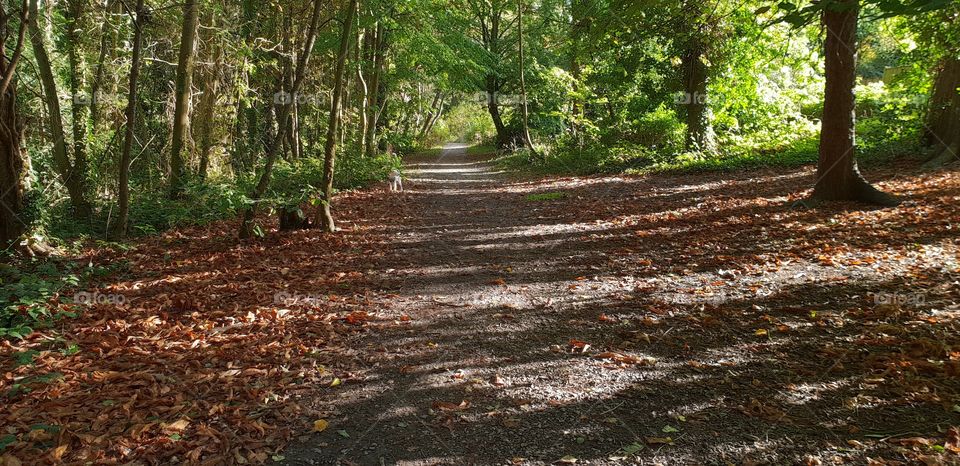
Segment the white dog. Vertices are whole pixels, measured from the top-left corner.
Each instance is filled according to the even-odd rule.
[[[389,173],[388,178],[389,183],[391,192],[403,192],[402,177],[398,170],[394,169]]]

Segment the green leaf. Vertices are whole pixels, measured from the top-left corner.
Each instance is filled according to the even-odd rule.
[[[4,450],[8,446],[17,441],[17,439],[15,435],[8,434],[0,438],[0,451]]]

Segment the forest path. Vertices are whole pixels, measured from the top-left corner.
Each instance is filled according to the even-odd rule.
[[[864,213],[792,211],[783,193],[802,191],[810,174],[803,170],[652,177],[606,177],[521,180],[498,171],[490,155],[471,155],[464,145],[448,145],[440,154],[408,157],[404,193],[373,201],[393,206],[385,224],[370,220],[389,252],[380,262],[385,323],[370,326],[347,344],[359,367],[342,386],[316,402],[328,412],[331,428],[286,450],[285,464],[405,465],[548,464],[577,457],[579,464],[631,464],[635,461],[669,464],[799,462],[807,455],[851,456],[842,439],[851,436],[865,443],[862,433],[931,430],[931,419],[950,424],[952,415],[933,404],[902,409],[894,405],[849,403],[859,396],[882,396],[889,388],[853,381],[872,373],[864,352],[852,343],[864,327],[836,325],[840,309],[864,305],[866,293],[916,291],[919,282],[903,282],[904,267],[927,267],[913,258],[889,269],[863,258],[890,252],[872,249],[875,241],[862,226]],[[917,242],[940,244],[945,231],[913,224],[911,234],[889,247],[908,251]],[[856,244],[858,261],[843,265],[823,261],[823,250]],[[795,233],[819,225],[824,215],[835,215],[834,239]],[[927,270],[924,283],[949,282],[942,272]],[[946,184],[940,197],[956,194],[957,186]],[[775,228],[771,219],[795,227]]]

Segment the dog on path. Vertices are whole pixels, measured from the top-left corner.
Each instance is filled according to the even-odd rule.
[[[390,186],[390,192],[403,192],[402,178],[401,174],[398,170],[394,169],[388,175],[388,179]]]

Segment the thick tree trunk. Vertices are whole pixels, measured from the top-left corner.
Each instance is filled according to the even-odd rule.
[[[591,7],[586,0],[571,0],[571,7],[570,52],[570,69],[575,89],[579,94],[583,89],[582,83],[584,44],[588,42],[591,26],[591,22],[588,15]],[[578,95],[573,101],[571,107],[571,130],[576,134],[580,134],[580,124],[584,117],[586,104],[582,96]]]
[[[24,188],[23,179],[25,175],[22,145],[22,126],[16,112],[16,82],[12,81],[7,87],[6,92],[0,96],[0,165],[0,223],[0,249],[4,249],[19,238],[25,231],[27,226],[25,222],[21,217],[24,205]]]
[[[859,0],[846,0],[833,4],[824,11],[822,21],[827,36],[824,42],[825,68],[825,90],[817,178],[811,200],[814,204],[824,201],[857,201],[881,205],[894,205],[899,202],[893,197],[876,189],[863,178],[858,169],[855,154],[855,94],[857,31]]]
[[[268,190],[273,167],[276,161],[277,154],[289,125],[280,123],[276,132],[266,151],[264,167],[257,184],[250,197],[254,203],[243,212],[239,233],[241,239],[251,238],[254,234],[257,203]],[[316,38],[323,2],[319,0],[314,0],[313,11],[302,54],[299,56],[294,78],[290,91],[290,96],[297,96],[303,81]],[[283,105],[276,121],[285,122],[291,109],[291,105]],[[272,100],[267,104],[272,108],[273,104]],[[357,7],[354,2],[353,7]]]
[[[923,143],[928,146],[933,147],[935,151],[934,156],[923,166],[930,169],[937,168],[945,164],[956,160],[960,151],[960,89],[960,59],[953,57],[948,57],[941,62],[933,88],[927,120],[923,136]]]
[[[499,92],[498,77],[489,74],[486,79],[487,108],[495,127],[497,135],[497,146],[502,149],[508,147],[512,138],[503,122],[499,107]]]
[[[215,119],[215,113],[221,78],[220,74],[223,65],[220,47],[218,47],[214,53],[214,65],[204,73],[203,90],[199,105],[199,138],[200,143],[198,176],[201,180],[205,180],[207,176],[210,162],[210,155],[213,148],[216,130]]]
[[[91,212],[89,203],[86,199],[85,184],[86,173],[79,171],[86,169],[85,154],[78,154],[77,163],[72,163],[68,152],[58,90],[50,59],[44,41],[44,35],[38,23],[39,14],[38,0],[30,0],[30,11],[31,19],[28,24],[30,39],[42,85],[53,147],[53,159],[55,168],[64,186],[67,190],[71,201],[73,215],[79,218],[88,218]]]
[[[22,149],[23,129],[16,110],[17,94],[16,68],[22,55],[24,45],[29,13],[25,7],[21,10],[20,23],[16,44],[8,48],[7,42],[10,34],[9,25],[13,15],[8,12],[5,4],[0,4],[0,50],[5,51],[12,48],[13,52],[9,57],[4,53],[0,53],[0,248],[6,248],[19,239],[28,226],[22,217],[24,202],[24,187],[25,168],[24,153]]]
[[[716,153],[716,144],[715,135],[711,122],[711,115],[707,93],[707,88],[709,76],[707,67],[703,60],[703,48],[698,39],[691,39],[691,43],[687,52],[682,58],[682,63],[684,79],[684,87],[683,104],[685,104],[687,129],[685,141],[685,150],[690,151],[711,154]]]
[[[136,112],[138,97],[138,84],[142,49],[144,20],[147,13],[144,6],[144,0],[137,0],[135,12],[133,46],[129,76],[128,97],[126,112],[126,121],[123,145],[118,168],[118,203],[117,216],[110,227],[109,237],[116,239],[126,238],[129,219],[130,194],[129,189],[129,176],[136,119]]]
[[[960,82],[960,59],[949,57],[940,61],[932,91],[926,124],[923,135],[923,143],[928,146],[943,146],[951,141],[945,140],[953,136],[948,133],[952,120],[958,117],[956,112],[960,112],[956,104]]]
[[[355,11],[359,0],[351,0],[346,10],[346,16],[340,36],[340,45],[334,77],[334,85],[325,146],[324,168],[321,183],[323,189],[319,223],[324,232],[335,233],[336,228],[331,209],[333,190],[336,150],[336,136],[339,123],[339,110],[343,88],[344,71],[347,57]]]
[[[66,34],[70,72],[70,87],[72,99],[71,111],[72,115],[73,151],[73,175],[79,185],[79,190],[81,197],[81,204],[75,207],[78,217],[87,218],[91,213],[91,206],[86,197],[87,191],[88,158],[86,141],[87,137],[88,108],[81,95],[85,86],[82,55],[79,49],[81,42],[79,35],[82,27],[81,21],[84,15],[85,2],[81,0],[69,0],[67,28]]]
[[[185,0],[183,8],[183,20],[175,87],[175,102],[172,134],[170,163],[170,198],[176,198],[182,195],[186,166],[184,153],[187,143],[188,131],[190,120],[190,99],[192,91],[192,77],[194,65],[199,8],[197,0]]]

